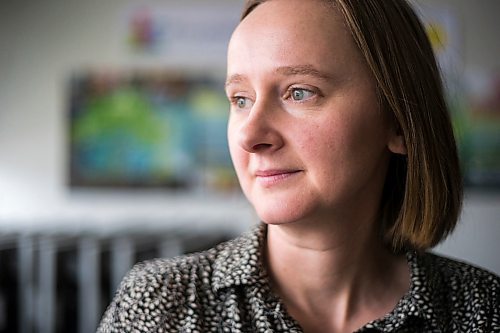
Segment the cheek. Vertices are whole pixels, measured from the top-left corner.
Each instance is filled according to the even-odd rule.
[[[241,151],[235,142],[234,143],[230,137],[228,137],[228,143],[230,155],[233,162],[235,168],[238,168],[238,164],[239,166],[241,164],[240,160],[241,162],[242,155]]]
[[[385,144],[385,139],[387,136],[385,122],[377,112],[372,112],[371,107],[364,108],[359,107],[350,112],[324,122],[322,127],[317,130],[318,135],[321,136],[323,145],[329,150],[333,149],[340,153],[350,155],[357,155],[361,153],[365,150],[370,150]],[[366,112],[362,112],[362,110],[370,110]]]
[[[237,175],[240,182],[243,186],[244,181],[243,177],[245,176],[245,170],[247,169],[248,161],[248,154],[241,148],[237,142],[237,137],[232,129],[230,125],[228,128],[228,136],[227,134],[229,150],[232,162]]]
[[[323,182],[332,178],[344,177],[363,165],[367,154],[373,149],[376,140],[380,140],[380,133],[375,131],[363,121],[355,121],[351,116],[350,119],[338,117],[334,119],[324,119],[322,122],[310,127],[306,130],[302,130],[303,134],[297,142],[303,155],[303,157],[310,167],[315,169],[314,173],[319,183]]]
[[[295,133],[303,133],[298,139],[297,143],[301,151],[305,153],[307,158],[311,162],[317,161],[321,162],[332,157],[343,139],[340,129],[336,128],[337,122],[331,122],[327,120],[320,123],[315,124],[305,129],[300,129]]]
[[[242,150],[237,147],[231,147],[230,145],[230,153],[233,164],[239,178],[245,168],[246,162],[246,156],[243,152]]]
[[[227,127],[227,140],[230,154],[234,164],[234,161],[238,150],[237,143],[236,139],[237,141],[235,126],[231,118],[230,116]]]

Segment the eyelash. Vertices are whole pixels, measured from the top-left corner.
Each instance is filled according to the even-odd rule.
[[[289,100],[294,103],[304,103],[313,99],[317,98],[321,94],[315,89],[310,89],[308,88],[292,86],[288,88],[283,97],[285,100]],[[250,98],[245,96],[238,95],[234,95],[229,98],[231,105],[237,109],[241,109],[248,108],[248,103],[252,102]],[[297,91],[302,91],[307,94],[311,94],[311,96],[307,97],[302,100],[295,100],[293,97],[293,93]],[[237,103],[241,100],[245,100],[245,106],[241,107]]]
[[[246,105],[244,106],[246,107],[241,107],[238,105],[238,101],[241,100],[245,100],[245,101],[247,104],[250,100],[248,97],[236,95],[231,97],[230,98],[230,104],[236,108],[239,109],[243,109],[248,106]]]
[[[288,88],[285,95],[285,99],[289,99],[293,102],[298,103],[303,103],[312,99],[318,96],[319,95],[318,91],[311,89],[300,87],[293,87],[293,86]],[[296,92],[299,91],[305,92],[311,94],[311,96],[307,97],[302,100],[296,100],[292,97],[294,97],[294,92]]]

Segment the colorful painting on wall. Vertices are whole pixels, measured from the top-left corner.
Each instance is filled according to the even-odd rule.
[[[467,100],[464,112],[455,115],[454,120],[457,131],[466,185],[473,186],[479,186],[483,188],[500,188],[500,72],[481,70],[468,70],[464,80]]]
[[[225,56],[227,44],[232,32],[238,23],[242,4],[237,1],[234,2],[221,2],[217,3],[203,2],[196,4],[196,10],[193,10],[193,5],[180,2],[158,5],[134,4],[127,8],[124,18],[121,31],[128,50],[139,56],[150,55],[160,56],[164,59],[191,57],[195,55],[209,56],[221,61]]]
[[[227,117],[229,106],[224,93],[223,81],[203,74],[191,74],[172,71],[141,71],[120,72],[104,71],[87,72],[74,75],[71,81],[69,116],[70,157],[69,179],[72,187],[145,187],[190,188],[207,186],[211,188],[226,189],[234,187],[236,183],[227,147],[226,134]]]
[[[463,59],[463,39],[458,18],[450,8],[431,7],[420,7],[420,12],[439,63],[447,91],[448,103],[450,110],[457,142],[465,184],[470,187],[493,188],[500,189],[500,73],[480,68],[470,68],[465,65]]]

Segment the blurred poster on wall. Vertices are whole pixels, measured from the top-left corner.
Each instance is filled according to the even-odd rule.
[[[466,183],[467,185],[500,189],[500,71],[493,71],[477,68],[468,70],[465,76],[467,103],[465,110],[456,120],[462,130],[461,141],[461,150]]]
[[[449,93],[456,93],[460,88],[460,83],[463,70],[463,39],[460,22],[454,11],[447,7],[426,6],[419,9],[428,36],[438,60],[439,66],[442,73],[445,85]]]
[[[226,132],[227,118],[229,106],[224,93],[223,81],[204,74],[165,70],[132,70],[116,71],[104,70],[78,72],[71,78],[69,112],[69,184],[74,187],[139,187],[192,188],[207,187],[224,190],[235,186],[235,180],[227,147]]]
[[[204,57],[214,55],[224,57],[227,44],[232,32],[238,23],[242,4],[238,1],[206,1],[194,3],[185,3],[178,1],[163,6],[159,5],[155,6],[145,5],[127,8],[124,21],[125,25],[122,31],[129,50],[138,54],[152,54],[167,57],[182,57],[198,55],[202,49]]]
[[[465,67],[463,59],[463,39],[460,21],[451,8],[435,6],[420,6],[419,10],[440,66],[447,94],[448,103],[451,114],[464,176],[465,185],[486,188],[500,188],[500,72],[494,72],[478,67],[473,69]]]

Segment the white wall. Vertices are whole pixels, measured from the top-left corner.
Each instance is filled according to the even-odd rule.
[[[477,264],[478,265],[500,274],[500,245],[498,241],[500,234],[500,194],[485,193],[468,191],[466,197],[462,218],[455,231],[447,240],[436,248],[436,252]]]
[[[500,28],[500,24],[498,20],[498,13],[500,13],[500,2],[496,0],[477,0],[473,1],[467,0],[410,0],[425,8],[431,7],[448,9],[458,18],[461,26],[460,33],[463,34],[463,46],[462,50],[464,63],[467,68],[480,66],[488,70],[500,70],[500,43],[498,37],[498,32]]]
[[[449,10],[458,20],[461,39],[459,49],[462,60],[457,72],[466,76],[468,72],[479,71],[500,73],[500,40],[498,36],[500,25],[498,18],[500,11],[500,1],[494,0],[414,0],[425,12],[426,8],[435,8]],[[465,260],[487,268],[500,275],[500,244],[497,240],[500,236],[500,190],[493,192],[483,192],[476,190],[467,190],[465,197],[463,214],[455,232],[442,244],[435,248],[436,252]]]
[[[157,8],[180,8],[192,3],[193,17],[198,6],[229,7],[236,22],[242,2],[229,0],[207,1],[152,1],[144,2],[115,0],[99,1],[66,1],[51,0],[40,2],[14,1],[0,2],[0,221],[3,230],[28,227],[35,228],[45,228],[86,229],[121,224],[123,220],[161,220],[181,222],[187,219],[203,222],[201,217],[213,223],[230,220],[235,228],[244,228],[246,215],[253,216],[245,201],[238,195],[222,195],[208,199],[201,195],[174,194],[158,191],[135,191],[126,193],[122,191],[70,191],[66,186],[66,172],[65,165],[67,160],[66,133],[66,88],[72,71],[90,69],[122,69],[132,67],[147,67],[151,68],[174,67],[207,68],[225,75],[225,47],[210,55],[203,51],[166,57],[155,55],[137,55],[127,49],[123,30],[126,16],[131,8],[141,4]],[[213,209],[228,201],[233,202],[222,210]]]
[[[196,225],[223,225],[238,231],[246,228],[255,218],[248,205],[239,195],[211,195],[209,199],[200,193],[193,195],[176,195],[171,193],[144,191],[126,192],[100,191],[70,192],[65,184],[66,148],[65,144],[66,84],[71,72],[83,68],[176,65],[206,67],[224,70],[224,53],[208,57],[204,54],[192,54],[175,58],[137,57],[125,50],[120,30],[126,10],[131,3],[146,3],[158,6],[176,5],[173,1],[91,0],[81,1],[48,0],[44,1],[8,0],[0,2],[0,230],[47,229],[65,229],[84,230],[97,228],[106,231],[125,224],[136,225],[140,221],[153,225],[159,223],[188,223]],[[500,273],[500,246],[496,239],[500,234],[500,194],[468,193],[463,220],[455,234],[438,251],[475,262]],[[500,12],[500,2],[496,0],[419,0],[424,5],[435,4],[452,7],[462,24],[463,42],[463,60],[467,67],[480,66],[487,69],[500,70],[500,45],[497,34],[500,29],[497,17]],[[227,0],[213,0],[211,4],[224,4],[239,7],[241,1]],[[190,0],[194,8],[208,0]]]

